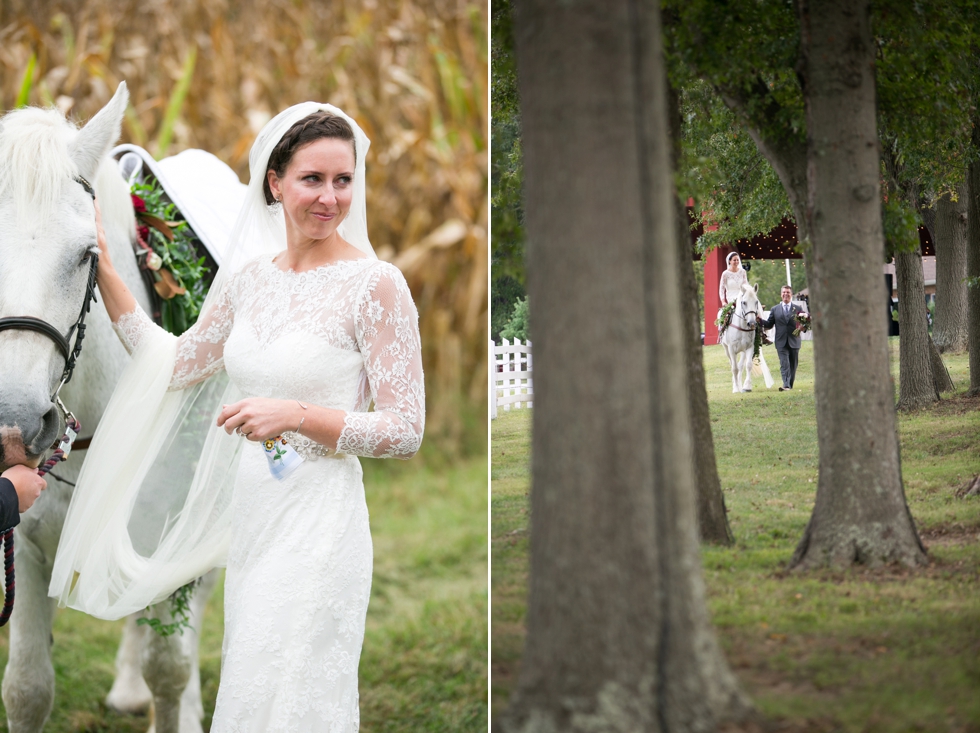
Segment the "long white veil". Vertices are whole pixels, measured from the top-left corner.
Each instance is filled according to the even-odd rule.
[[[243,398],[223,371],[199,384],[181,391],[168,391],[176,356],[177,338],[157,328],[142,339],[113,394],[92,441],[69,507],[53,569],[48,593],[64,604],[102,618],[120,618],[166,598],[176,589],[225,562],[231,534],[231,496],[243,439],[215,426],[221,406]],[[369,256],[375,256],[368,237],[366,218],[365,161],[370,142],[355,121],[333,105],[308,102],[290,107],[271,120],[258,135],[250,153],[250,181],[244,203],[231,234],[226,256],[201,311],[206,313],[228,282],[247,263],[258,256],[272,256],[286,247],[283,213],[266,205],[263,187],[269,157],[286,130],[315,111],[328,111],[349,121],[355,135],[356,164],[351,209],[337,231],[345,240]]]

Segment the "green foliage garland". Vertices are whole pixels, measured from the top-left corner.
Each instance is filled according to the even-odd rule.
[[[169,597],[171,614],[174,620],[172,623],[166,624],[157,618],[143,617],[137,620],[137,625],[147,625],[162,637],[168,637],[178,632],[182,635],[184,630],[192,628],[190,622],[190,601],[195,587],[199,582],[199,578],[179,588]]]
[[[735,308],[735,301],[732,301],[723,306],[714,324],[720,329],[719,336],[724,333],[725,330],[730,322],[732,314]]]
[[[176,206],[166,198],[162,189],[156,181],[149,183],[133,183],[132,191],[141,237],[163,263],[158,267],[149,267],[154,270],[155,288],[161,299],[161,317],[163,328],[176,335],[180,335],[196,321],[207,293],[208,284],[206,278],[210,270],[205,264],[205,257],[198,257],[191,231],[186,221],[180,219],[180,213]],[[153,257],[147,252],[147,262]],[[145,210],[140,212],[140,202]]]

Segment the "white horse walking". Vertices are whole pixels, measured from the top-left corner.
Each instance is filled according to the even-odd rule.
[[[731,322],[722,335],[721,342],[730,361],[733,381],[733,393],[752,392],[752,368],[756,326],[762,315],[761,305],[757,295],[758,285],[753,286],[744,282],[736,300]],[[771,386],[772,380],[763,360],[762,366],[767,386]]]
[[[150,311],[150,302],[133,254],[135,218],[127,186],[107,153],[119,134],[128,96],[122,83],[110,103],[79,131],[55,110],[26,109],[9,112],[0,122],[0,317],[31,317],[45,322],[62,334],[68,333],[84,299],[92,254],[97,252],[93,201],[85,187],[90,180],[97,193],[113,262],[144,310]],[[10,733],[41,732],[54,704],[55,678],[51,659],[52,625],[57,603],[47,596],[50,574],[75,479],[85,454],[79,451],[48,476],[48,487],[16,529],[16,605],[10,621],[9,658],[1,687]],[[214,572],[194,595],[191,631],[164,638],[128,619],[117,659],[117,676],[107,703],[126,712],[146,712],[152,694],[155,733],[201,732],[202,709],[197,661],[197,637],[204,606],[214,582]],[[62,431],[62,413],[52,400],[66,361],[51,337],[34,330],[3,330],[0,339],[0,469],[18,463],[37,464]],[[94,431],[128,358],[101,305],[95,305],[87,320],[83,354],[61,397],[80,421],[87,436]],[[149,613],[169,620],[166,601]]]

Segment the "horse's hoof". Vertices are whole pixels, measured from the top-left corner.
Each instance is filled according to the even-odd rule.
[[[748,392],[752,392],[752,389],[750,388],[746,388],[741,391],[748,393]]]

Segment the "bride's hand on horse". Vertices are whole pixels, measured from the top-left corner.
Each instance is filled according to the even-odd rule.
[[[93,200],[95,212],[95,216],[97,236],[97,242],[99,250],[99,264],[101,270],[104,267],[108,269],[113,269],[101,215],[101,209],[97,198]]]
[[[124,282],[119,276],[115,270],[109,254],[107,240],[102,223],[100,207],[97,199],[94,200],[99,258],[97,274],[97,283],[103,302],[112,322],[116,323],[122,315],[133,312],[137,305],[136,300]]]
[[[23,465],[15,465],[3,472],[0,477],[10,480],[18,496],[19,512],[22,513],[29,510],[46,486],[46,481],[42,476],[38,475],[37,470]]]

